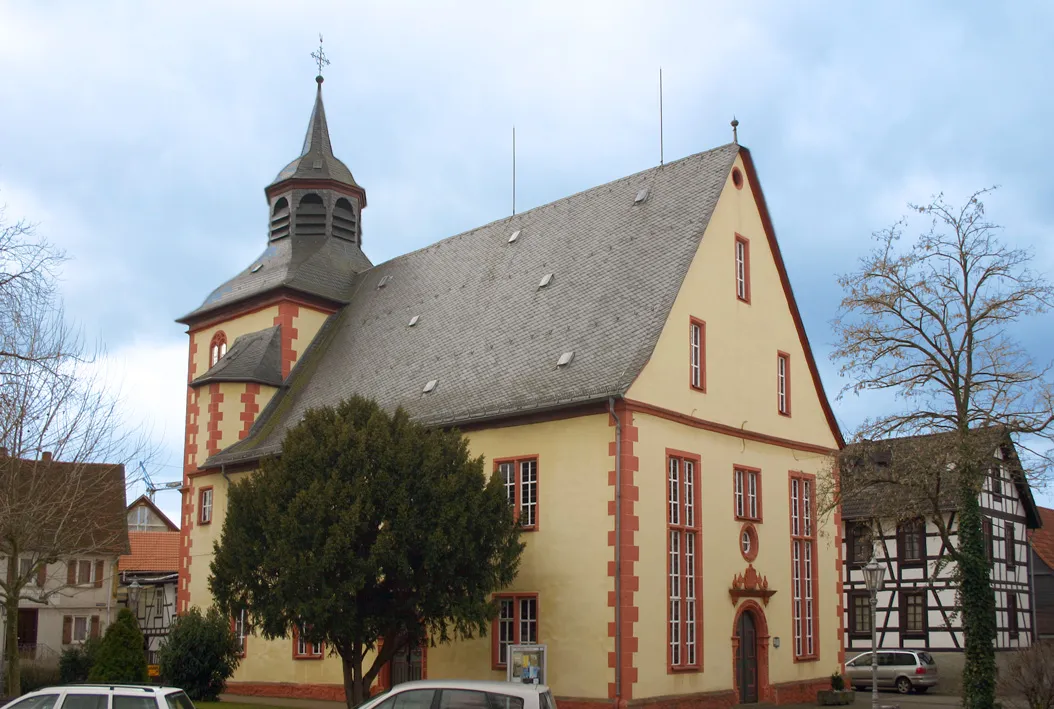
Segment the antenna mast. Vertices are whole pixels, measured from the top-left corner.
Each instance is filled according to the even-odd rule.
[[[516,215],[516,136],[515,125],[513,125],[512,130],[512,214]]]
[[[660,65],[659,70],[659,95],[660,129],[660,166],[664,166],[664,147],[663,124],[663,98],[662,75],[662,70]]]

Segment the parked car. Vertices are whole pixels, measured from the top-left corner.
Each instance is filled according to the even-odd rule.
[[[556,705],[548,686],[495,681],[468,681],[447,680],[437,681],[422,680],[402,683],[360,705],[357,709],[556,709]]]
[[[877,684],[881,688],[894,688],[905,695],[913,690],[922,694],[938,683],[938,670],[934,658],[927,652],[915,650],[894,649],[896,650],[878,650]],[[846,663],[846,671],[852,685],[857,689],[871,689],[872,653],[868,652],[855,657]]]
[[[195,709],[194,704],[180,688],[143,685],[102,684],[78,684],[43,688],[32,691],[4,705],[1,709]]]

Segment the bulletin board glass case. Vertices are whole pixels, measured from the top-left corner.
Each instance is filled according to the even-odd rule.
[[[530,645],[513,645],[509,647],[509,661],[507,667],[507,679],[511,682],[518,682],[526,684],[547,684],[547,645],[532,644]]]

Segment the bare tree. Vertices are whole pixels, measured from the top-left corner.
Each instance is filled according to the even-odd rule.
[[[1049,641],[1042,641],[1030,647],[1017,651],[1011,659],[1006,670],[1000,678],[1000,686],[1007,695],[1018,695],[1023,699],[1028,709],[1054,709],[1054,644]]]
[[[841,373],[852,381],[842,392],[893,391],[904,408],[866,420],[854,437],[864,444],[848,448],[839,461],[840,475],[832,503],[867,497],[874,516],[900,521],[922,516],[933,521],[949,542],[945,513],[950,503],[958,516],[957,543],[952,549],[965,641],[964,708],[991,708],[995,693],[994,604],[983,537],[979,494],[1001,438],[1008,435],[1026,460],[1022,467],[1035,481],[1051,470],[1051,438],[1054,404],[1049,366],[1037,365],[1011,334],[1017,322],[1047,310],[1054,299],[1054,291],[1043,277],[1030,270],[1031,252],[1006,246],[998,237],[999,228],[987,220],[982,198],[989,190],[976,191],[961,208],[952,207],[939,195],[925,206],[910,205],[914,214],[875,234],[876,247],[860,261],[858,270],[839,278],[844,294],[835,327],[838,341],[832,357],[841,363]],[[900,436],[895,464],[882,466],[878,440]],[[913,219],[925,220],[923,232],[911,243],[901,241]]]
[[[56,563],[76,555],[110,555],[127,546],[124,464],[149,454],[139,430],[125,426],[119,414],[119,397],[104,384],[95,353],[68,326],[55,288],[56,269],[63,256],[47,244],[34,239],[32,228],[23,222],[7,226],[0,219],[0,559],[0,603],[5,608],[6,632],[4,647],[7,674],[6,693],[17,696],[20,686],[17,622],[19,602],[46,604],[57,595],[71,593],[65,565]]]

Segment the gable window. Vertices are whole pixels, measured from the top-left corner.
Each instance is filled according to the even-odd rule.
[[[213,336],[210,345],[210,368],[216,364],[227,352],[227,345],[226,336],[223,331],[218,331]]]
[[[849,563],[866,564],[874,554],[873,544],[871,531],[868,525],[864,523],[854,523],[850,522],[848,525],[848,541],[847,545],[848,555],[848,559]]]
[[[1015,526],[1014,522],[1007,520],[1005,527],[1005,563],[1008,571],[1015,569],[1016,563],[1016,543]]]
[[[199,497],[199,524],[203,525],[210,524],[212,520],[213,504],[213,487],[207,487],[201,489]]]
[[[247,611],[244,608],[237,613],[232,621],[232,628],[235,638],[238,657],[245,657],[246,653],[248,632],[249,632],[248,625]]]
[[[495,668],[506,667],[509,655],[508,651],[510,646],[518,644],[529,644],[538,643],[538,594],[512,594],[495,596],[499,606],[499,613],[493,624],[492,635],[493,639],[492,652],[492,663]]]
[[[1007,595],[1007,610],[1008,622],[1007,627],[1010,639],[1017,639],[1019,635],[1018,598],[1016,593],[1010,592]]]
[[[796,659],[817,659],[816,636],[816,538],[814,522],[815,516],[814,477],[803,473],[792,472],[790,478],[791,548],[792,574],[792,608],[794,639],[794,654]]]
[[[991,489],[993,495],[998,496],[1003,494],[1003,484],[1001,470],[999,467],[994,467],[990,469]]]
[[[901,634],[907,636],[920,636],[925,635],[926,627],[925,591],[906,590],[901,592],[900,612],[901,616]]]
[[[135,531],[145,531],[149,529],[150,524],[148,508],[144,505],[139,505],[133,509],[133,518],[131,528]]]
[[[737,466],[734,470],[734,491],[735,515],[737,519],[761,521],[760,469]]]
[[[698,458],[667,450],[668,461],[668,666],[671,671],[699,669],[699,625],[701,616],[698,599],[701,567],[698,556],[700,550],[701,520],[698,513],[700,488],[697,475]]]
[[[294,638],[295,644],[294,659],[321,659],[323,655],[323,643],[314,643],[304,640],[305,626],[301,625],[294,630]]]
[[[871,632],[871,624],[872,618],[869,594],[865,591],[853,591],[849,593],[849,630],[851,635],[869,636]]]
[[[690,318],[690,384],[693,389],[705,392],[706,388],[705,375],[705,323],[695,318]]]
[[[749,240],[744,237],[737,234],[735,237],[735,273],[736,295],[739,300],[750,304],[749,244]]]
[[[925,563],[925,522],[919,518],[902,523],[898,527],[898,553],[900,565],[919,565]]]
[[[522,528],[531,531],[538,530],[538,467],[537,458],[530,458],[503,460],[495,461],[504,486],[508,502],[513,508]]]
[[[784,352],[778,352],[777,361],[777,393],[778,413],[789,417],[791,412],[790,401],[790,355]]]

